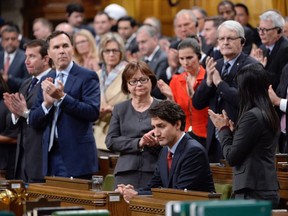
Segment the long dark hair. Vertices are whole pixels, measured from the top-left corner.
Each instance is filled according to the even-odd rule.
[[[260,63],[255,63],[244,66],[240,69],[237,75],[237,81],[239,90],[240,102],[239,118],[246,112],[254,107],[258,107],[262,112],[265,121],[270,128],[273,133],[277,133],[279,129],[280,125],[278,116],[273,106],[268,94],[268,88],[270,83],[269,81],[269,77],[268,73]]]

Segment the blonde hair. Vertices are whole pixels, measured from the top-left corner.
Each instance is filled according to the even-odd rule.
[[[90,49],[90,57],[94,58],[98,61],[97,62],[99,61],[98,55],[98,51],[97,49],[95,40],[93,36],[88,30],[82,29],[81,30],[75,33],[73,37],[74,51],[74,57],[75,61],[81,65],[85,64],[84,63],[83,57],[79,53],[76,48],[76,44],[75,41],[77,36],[84,36],[88,41]]]

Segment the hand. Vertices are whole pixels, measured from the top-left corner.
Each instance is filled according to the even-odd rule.
[[[128,187],[131,185],[127,185],[124,189],[123,193],[123,197],[126,202],[129,203],[132,198],[137,195],[138,195],[138,192],[133,189],[135,188]]]
[[[218,70],[216,68],[215,70],[212,77],[213,83],[217,88],[218,85],[222,80]]]
[[[272,85],[269,85],[268,92],[269,97],[273,105],[280,106],[280,104],[281,98],[277,96],[275,92],[272,87]]]
[[[159,145],[159,143],[157,139],[154,135],[154,130],[149,131],[148,133],[144,134],[142,138],[140,139],[139,146],[141,148],[145,146],[152,147]]]
[[[11,94],[11,100],[13,108],[15,110],[15,114],[13,111],[13,113],[18,116],[23,116],[24,111],[28,110],[26,101],[23,95],[19,93],[14,93],[16,94]]]
[[[6,92],[7,93],[3,93],[3,96],[4,102],[6,106],[9,110],[10,112],[14,114],[18,119],[20,117],[16,114],[17,112],[17,111],[13,105],[12,98],[12,94],[10,94]]]
[[[167,84],[161,79],[160,78],[157,82],[157,85],[162,94],[166,96],[167,98],[168,99],[172,101],[174,101],[174,99],[172,91],[168,84]]]
[[[178,51],[176,49],[170,48],[168,52],[168,64],[173,70],[171,71],[174,71],[178,66]]]
[[[216,63],[213,58],[208,56],[206,60],[206,72],[207,76],[206,79],[206,83],[208,86],[212,86],[213,82],[213,76],[215,69],[216,71],[215,65],[216,67]]]
[[[263,50],[259,48],[258,47],[255,51],[250,54],[250,56],[251,56],[257,60],[265,67],[267,63],[267,57],[264,56],[263,51]]]
[[[215,127],[219,130],[225,126],[228,126],[231,131],[235,130],[234,129],[234,123],[230,120],[229,119],[225,110],[222,110],[222,114],[218,114],[214,113],[211,109],[208,109],[208,113],[211,120]]]

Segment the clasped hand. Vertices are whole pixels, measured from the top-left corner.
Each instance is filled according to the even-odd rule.
[[[129,184],[128,185],[120,184],[118,186],[117,184],[117,189],[114,191],[121,193],[119,194],[123,195],[124,200],[128,203],[130,202],[131,198],[132,198],[137,195],[138,195],[138,192],[134,190],[134,186]]]
[[[64,95],[64,87],[63,83],[59,80],[57,80],[57,86],[53,83],[53,79],[50,77],[49,77],[42,81],[41,86],[43,92],[44,104],[47,108],[53,105],[53,103],[61,99]]]
[[[219,114],[215,113],[210,109],[208,109],[208,113],[211,120],[215,127],[219,130],[224,127],[227,126],[228,126],[231,131],[235,130],[234,129],[234,123],[229,119],[225,110],[222,110],[222,114]]]

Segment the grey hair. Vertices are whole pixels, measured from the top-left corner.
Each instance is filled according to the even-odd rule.
[[[239,22],[233,20],[229,20],[224,22],[218,27],[217,32],[218,36],[219,34],[219,30],[224,27],[230,30],[232,30],[236,32],[237,36],[242,37],[240,38],[245,38],[244,28],[242,26]]]
[[[155,27],[148,25],[144,25],[142,26],[137,30],[136,35],[140,34],[138,33],[143,31],[149,34],[149,36],[154,37],[158,37],[158,33]]]
[[[274,27],[278,27],[282,29],[283,28],[285,24],[285,20],[284,19],[281,15],[282,14],[277,13],[276,11],[270,10],[268,11],[267,11],[260,15],[259,17],[261,21],[272,21],[272,22],[274,25]]]
[[[162,30],[162,26],[160,20],[155,17],[147,17],[144,21],[145,24],[145,20],[149,19],[150,20],[152,21],[153,25],[151,26],[155,27],[158,33],[161,34]]]
[[[192,10],[188,9],[184,9],[180,10],[175,16],[174,21],[174,25],[175,27],[175,23],[177,19],[181,16],[186,14],[190,16],[192,22],[196,23],[195,24],[197,23],[197,19]]]

